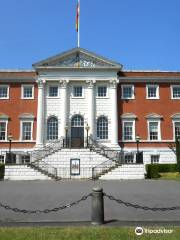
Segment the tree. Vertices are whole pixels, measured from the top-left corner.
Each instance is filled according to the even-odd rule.
[[[180,138],[176,138],[176,154],[177,166],[177,170],[180,174]]]

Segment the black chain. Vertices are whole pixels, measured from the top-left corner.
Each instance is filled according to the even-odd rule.
[[[158,207],[154,207],[142,206],[137,204],[133,204],[129,202],[126,202],[120,199],[118,199],[112,196],[113,195],[109,195],[105,193],[104,192],[104,196],[105,196],[111,200],[117,202],[119,204],[125,205],[127,207],[131,207],[137,209],[141,209],[147,211],[165,211],[180,210],[180,206],[168,207],[164,208],[166,207],[163,208],[162,206],[162,208]]]
[[[28,214],[39,214],[46,213],[55,212],[69,208],[71,208],[73,206],[78,204],[83,201],[87,200],[87,198],[88,198],[93,194],[89,194],[82,197],[82,198],[74,202],[64,205],[56,207],[51,209],[37,210],[28,210],[24,209],[14,208],[8,205],[6,205],[0,202],[0,208],[4,208],[4,209],[13,211],[14,212]]]
[[[3,208],[7,210],[10,210],[17,213],[32,214],[38,214],[54,212],[58,212],[58,211],[73,207],[73,206],[78,204],[83,201],[87,200],[92,195],[91,193],[89,194],[84,196],[78,200],[68,204],[56,207],[51,209],[37,210],[28,210],[24,209],[14,208],[8,205],[6,205],[0,202],[0,208]],[[180,206],[168,207],[161,208],[159,207],[154,207],[142,206],[137,204],[129,203],[131,202],[126,202],[120,199],[118,199],[111,195],[104,193],[104,196],[111,200],[116,202],[119,204],[125,205],[127,207],[131,207],[137,209],[141,209],[147,211],[165,211],[180,210]]]

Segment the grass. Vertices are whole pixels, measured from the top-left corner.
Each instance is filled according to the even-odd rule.
[[[139,239],[144,240],[148,239],[149,240],[178,240],[180,235],[180,228],[176,227],[172,227],[168,226],[165,229],[173,229],[173,233],[169,234],[144,234],[141,236],[136,236],[134,230],[136,229],[133,227],[103,227],[81,227],[53,228],[42,227],[34,228],[0,228],[0,240],[92,240],[96,239],[101,240],[134,240]],[[163,227],[148,227],[148,229],[164,229]]]
[[[160,173],[160,178],[158,179],[162,180],[160,179],[169,180],[175,180],[180,181],[180,173],[176,172],[169,172],[167,173]]]

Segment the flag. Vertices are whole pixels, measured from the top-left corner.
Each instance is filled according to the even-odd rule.
[[[78,1],[76,11],[76,30],[78,33],[79,29],[79,22],[80,8],[80,4],[79,0]]]

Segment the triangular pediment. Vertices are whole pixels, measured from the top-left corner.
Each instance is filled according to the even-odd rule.
[[[120,64],[103,57],[91,52],[81,48],[76,48],[74,49],[73,49],[63,53],[49,58],[34,64],[32,65],[36,68],[113,68],[121,70],[122,69],[122,65]]]

